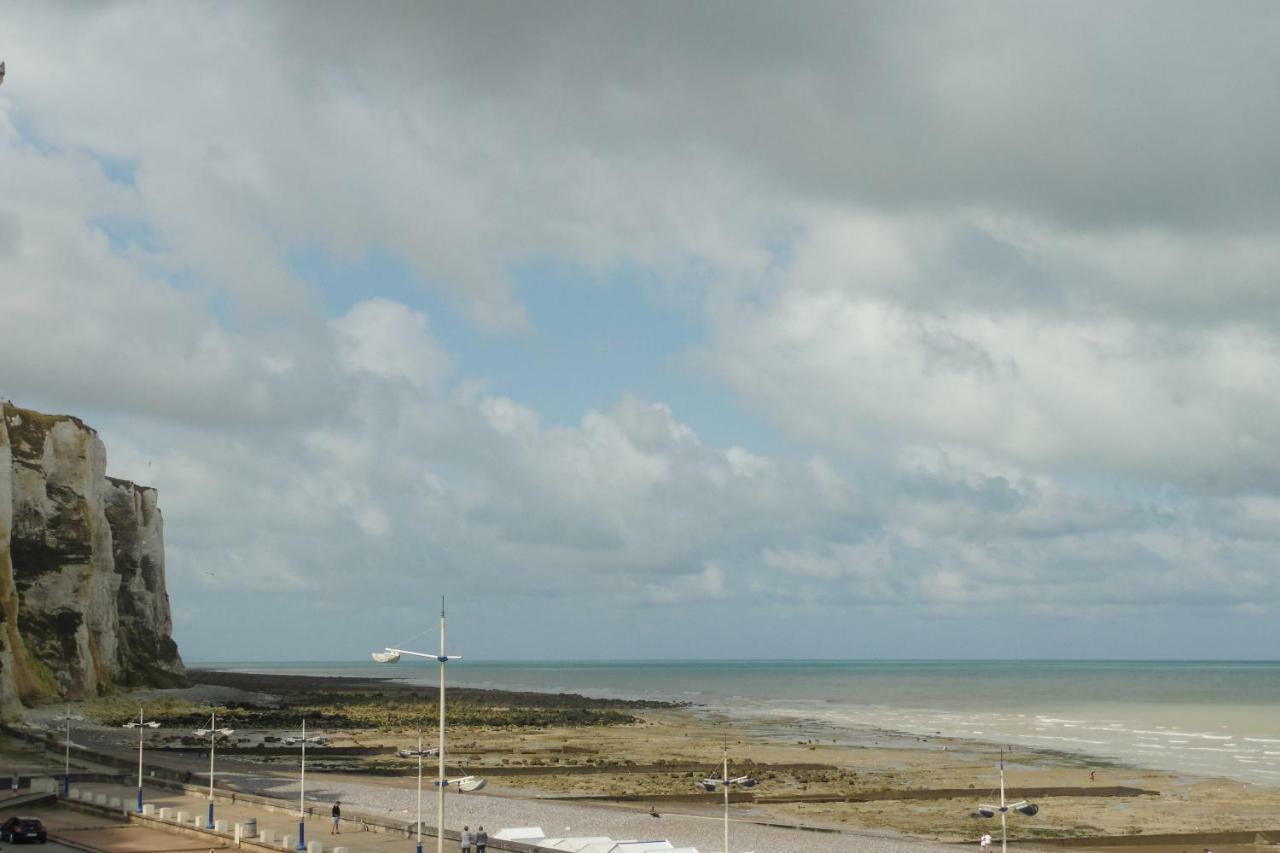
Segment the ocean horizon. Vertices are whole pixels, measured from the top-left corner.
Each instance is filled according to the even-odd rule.
[[[781,738],[816,737],[856,746],[893,737],[910,744],[932,736],[1051,750],[1198,776],[1219,776],[1273,787],[1280,781],[1280,661],[1146,660],[822,660],[688,660],[460,661],[450,664],[449,686],[580,694],[601,698],[650,699],[689,703],[700,712],[754,724]],[[280,674],[385,677],[430,686],[437,681],[435,663],[404,660],[393,667],[366,661],[200,661],[188,666]]]

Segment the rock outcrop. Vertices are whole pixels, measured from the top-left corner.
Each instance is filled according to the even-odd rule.
[[[164,572],[163,526],[155,489],[106,476],[106,449],[95,431],[73,416],[52,416],[21,409],[6,401],[0,404],[0,712],[10,713],[22,702],[98,695],[115,686],[170,685],[183,680],[183,666],[171,633],[171,619]]]

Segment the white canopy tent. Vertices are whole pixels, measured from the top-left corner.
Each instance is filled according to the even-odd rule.
[[[603,836],[548,838],[540,841],[539,846],[548,850],[565,851],[569,853],[581,853],[589,844],[613,843],[609,837]]]
[[[669,841],[664,839],[642,840],[631,839],[618,840],[605,836],[547,837],[540,826],[499,829],[491,835],[495,839],[519,841],[540,850],[570,853],[699,853],[696,847],[676,847]]]
[[[501,840],[510,840],[528,843],[546,838],[546,834],[541,827],[517,827],[500,829],[493,834],[493,838]]]

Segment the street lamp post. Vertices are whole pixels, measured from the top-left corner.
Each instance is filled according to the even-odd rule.
[[[422,825],[422,783],[423,757],[437,755],[438,749],[423,749],[422,727],[418,728],[418,744],[416,750],[401,750],[398,754],[402,757],[417,757],[417,808],[416,831],[416,853],[422,853],[421,829]]]
[[[463,659],[461,655],[447,655],[445,651],[446,625],[444,602],[442,598],[439,628],[440,632],[440,650],[438,654],[431,654],[387,647],[383,652],[375,652],[372,656],[374,661],[380,663],[396,663],[404,655],[437,660],[439,664],[440,687],[439,692],[439,727],[437,797],[437,853],[443,853],[444,811],[444,800],[446,787],[451,783],[459,785],[460,789],[464,790],[465,780],[445,780],[446,708],[445,676],[446,664],[450,661]],[[479,780],[478,784],[483,786],[483,780]],[[474,779],[465,778],[475,784]]]
[[[70,724],[71,720],[78,720],[84,718],[71,714],[71,706],[68,704],[65,714],[54,719],[61,720],[65,724],[64,745],[64,774],[62,788],[62,796],[65,798],[69,796],[70,776],[70,771],[69,758],[71,745]]]
[[[1007,853],[1007,815],[1011,810],[1027,816],[1035,816],[1039,810],[1039,805],[1022,800],[1014,803],[1006,803],[1003,749],[1001,749],[999,766],[1000,772],[1000,805],[986,804],[980,804],[976,811],[971,813],[973,817],[990,818],[999,812],[1001,824],[1002,845],[1001,849],[1002,853]]]
[[[303,718],[301,733],[301,755],[300,778],[299,809],[299,824],[298,841],[296,847],[297,851],[306,851],[305,830],[305,821],[306,817],[305,804],[305,770],[306,746],[308,739],[306,732],[306,720]]]
[[[228,736],[234,733],[234,729],[224,728],[220,729],[216,727],[216,711],[211,711],[210,726],[206,729],[202,728],[194,731],[195,735],[200,736],[209,735],[210,739],[209,793],[208,816],[207,829],[215,829],[214,812],[214,778],[215,774],[214,765],[215,745],[217,736]]]
[[[143,709],[140,705],[138,721],[124,724],[124,728],[139,728],[139,753],[136,813],[141,813],[143,808],[143,759],[144,735],[147,728],[160,728],[160,723],[156,721],[148,721],[144,719]]]
[[[727,754],[728,750],[727,735],[726,735],[723,749],[722,762],[722,773],[719,779],[712,777],[704,778],[697,786],[709,793],[713,793],[719,788],[723,790],[724,796],[724,806],[723,810],[724,820],[723,828],[724,836],[724,842],[723,853],[729,853],[729,794],[730,788],[735,786],[747,789],[752,788],[758,783],[748,775],[730,778],[728,772]]]
[[[306,748],[308,741],[323,745],[328,741],[324,736],[316,735],[308,737],[306,727],[306,720],[302,719],[301,738],[294,736],[287,736],[284,742],[288,745],[301,742],[301,757],[299,803],[299,827],[297,851],[306,851],[305,830],[305,820],[307,815],[305,804],[305,784]]]

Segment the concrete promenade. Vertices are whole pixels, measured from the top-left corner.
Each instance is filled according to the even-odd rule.
[[[234,846],[236,825],[256,820],[256,836],[242,839],[241,848],[277,850],[296,849],[299,829],[297,809],[271,808],[257,803],[231,802],[220,793],[215,803],[216,831],[207,830],[208,798],[195,794],[158,788],[144,788],[145,813],[132,820],[132,825],[167,832],[171,846],[146,846],[145,849],[200,850]],[[369,851],[412,850],[415,843],[404,831],[382,832],[365,830],[358,819],[341,820],[339,834],[331,834],[331,822],[327,806],[312,805],[314,812],[304,823],[309,853],[330,853],[341,846],[351,853]],[[114,810],[123,816],[136,809],[136,787],[106,783],[86,783],[72,786],[72,808],[86,796],[97,809],[118,804]],[[99,846],[82,834],[74,839],[93,849],[116,850],[109,833],[98,831],[104,844]],[[423,848],[434,852],[435,838],[424,829]],[[457,843],[446,834],[446,849],[457,850]],[[176,832],[188,839],[180,843],[173,840]],[[65,832],[54,830],[59,837],[66,838]],[[56,821],[66,826],[66,818]]]

